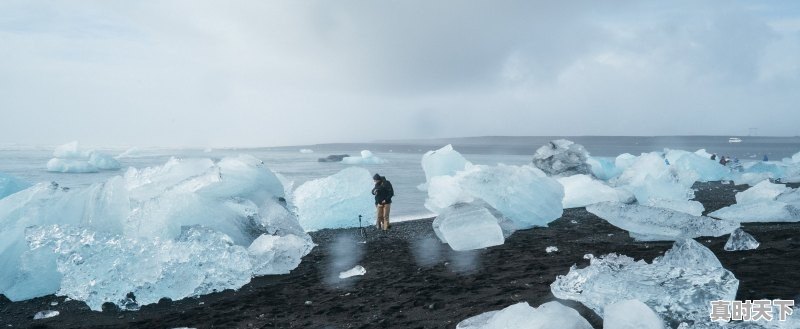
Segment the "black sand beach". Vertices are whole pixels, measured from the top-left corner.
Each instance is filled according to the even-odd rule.
[[[614,252],[649,261],[672,247],[670,242],[646,243],[633,241],[627,233],[594,216],[582,208],[568,210],[548,228],[538,228],[516,232],[504,245],[473,252],[455,252],[435,240],[429,219],[394,224],[391,231],[385,234],[369,229],[366,243],[358,243],[361,239],[356,229],[326,230],[312,234],[317,246],[291,274],[256,278],[238,291],[228,291],[177,301],[164,300],[135,312],[126,312],[110,307],[101,312],[92,312],[83,303],[74,301],[65,302],[63,297],[50,296],[12,303],[0,294],[0,327],[8,328],[280,328],[453,328],[460,320],[488,311],[497,310],[521,301],[536,306],[555,299],[550,292],[550,285],[558,275],[567,274],[571,265],[586,266],[585,254],[601,255]],[[700,239],[740,281],[737,299],[800,299],[800,227],[800,223],[782,224],[744,224],[743,228],[762,244],[754,251],[727,252],[722,249],[728,236]],[[747,187],[708,183],[696,185],[696,198],[710,211],[735,203],[734,193]],[[602,328],[602,319],[577,302],[561,301],[577,310],[597,328]],[[335,275],[357,264],[362,265],[367,271],[364,276],[340,280]],[[32,320],[36,312],[49,309],[60,311],[60,316],[43,320]],[[548,254],[544,251],[549,246],[557,246],[560,251]]]

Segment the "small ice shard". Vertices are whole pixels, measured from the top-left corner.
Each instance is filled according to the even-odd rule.
[[[708,322],[709,306],[712,300],[735,300],[739,282],[732,273],[724,268],[714,254],[706,247],[691,239],[675,241],[673,248],[667,251],[664,256],[654,259],[651,264],[622,255],[610,254],[596,258],[590,258],[590,266],[579,269],[573,265],[568,274],[559,276],[551,286],[551,291],[555,297],[578,301],[595,311],[598,315],[603,316],[605,307],[621,301],[637,299],[651,308],[663,319],[668,322],[689,321]]]
[[[610,203],[606,202],[591,205],[587,207],[588,211],[616,226],[628,231],[633,238],[639,241],[660,241],[679,240],[704,236],[712,236],[716,237],[728,234],[740,226],[737,222],[718,220],[706,217],[689,215],[685,213],[666,209],[632,204]]]
[[[557,252],[559,250],[558,247],[554,246],[549,246],[545,248],[546,253],[550,253]]]
[[[103,170],[116,170],[121,168],[120,163],[116,159],[109,155],[94,151],[89,155],[88,163],[98,169]]]
[[[429,182],[434,176],[453,176],[459,171],[465,170],[468,166],[472,165],[471,162],[467,161],[461,154],[453,149],[452,145],[449,144],[435,151],[429,151],[424,154],[422,158],[421,163],[426,178],[426,182]]]
[[[724,250],[729,251],[733,251],[750,250],[757,249],[760,244],[753,236],[745,232],[740,228],[730,234],[730,236],[724,247]]]
[[[563,139],[551,141],[537,150],[533,157],[533,165],[549,175],[563,175],[565,176],[579,174],[586,174],[591,175],[592,171],[590,166],[587,162],[589,154],[582,145]]]
[[[47,171],[51,172],[72,173],[94,173],[99,171],[99,169],[93,165],[84,160],[78,159],[69,159],[53,158],[48,161],[47,166]]]
[[[374,155],[371,151],[367,150],[361,150],[361,156],[344,157],[341,161],[342,163],[347,164],[363,165],[366,164],[383,164],[387,161]]]
[[[664,329],[665,327],[663,322],[653,310],[641,301],[634,299],[617,302],[613,304],[604,307],[603,329]]]
[[[299,152],[303,154],[310,154],[315,152],[313,150],[304,148],[305,149],[300,149]]]
[[[527,302],[523,302],[512,305],[498,311],[492,311],[484,313],[465,319],[457,324],[456,329],[519,329],[542,328],[577,329],[592,329],[592,326],[576,311],[555,301],[541,304],[538,308],[533,308]]]
[[[782,184],[775,184],[768,181],[763,181],[744,191],[736,193],[735,197],[738,204],[774,200],[781,194],[791,190],[791,189]]]
[[[356,265],[356,266],[349,270],[339,273],[339,277],[340,279],[344,279],[349,278],[355,276],[361,276],[365,274],[366,273],[366,269],[360,265]]]
[[[723,208],[708,214],[708,216],[738,222],[796,222],[800,221],[800,207],[780,201],[760,201],[760,202],[736,204]]]
[[[619,191],[607,185],[600,181],[594,179],[588,175],[579,174],[570,176],[557,178],[557,180],[564,188],[564,198],[562,202],[565,209],[570,208],[584,207],[588,205],[600,202],[613,201],[619,201],[624,197],[625,193]]]
[[[314,231],[326,228],[336,228],[355,227],[359,225],[358,216],[362,215],[366,218],[373,218],[375,210],[374,203],[374,198],[370,191],[374,184],[371,173],[364,168],[354,167],[349,167],[331,176],[306,182],[295,189],[292,200],[297,209],[297,212],[301,226],[307,231]]]
[[[505,239],[500,223],[502,216],[496,216],[500,214],[493,214],[491,210],[479,204],[467,203],[459,203],[449,207],[440,213],[433,222],[433,228],[436,235],[443,243],[447,243],[453,250],[459,251],[479,249],[503,244]]]
[[[31,186],[30,184],[14,177],[10,175],[0,172],[0,199],[1,199],[7,196],[23,190]]]
[[[55,317],[59,315],[61,313],[58,311],[50,310],[46,310],[44,311],[40,311],[35,314],[33,318],[35,320],[45,319]]]
[[[56,301],[54,301],[50,303],[50,306],[57,306],[59,303]]]

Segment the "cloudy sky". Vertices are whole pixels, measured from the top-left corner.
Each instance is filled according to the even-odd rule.
[[[415,138],[494,135],[741,135],[756,127],[759,135],[800,135],[800,1],[482,1],[368,1],[55,1],[3,0],[0,11],[0,143],[53,144],[74,140],[90,145],[185,146],[261,146]]]

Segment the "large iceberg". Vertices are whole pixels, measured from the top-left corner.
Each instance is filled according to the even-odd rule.
[[[533,157],[533,165],[549,175],[563,175],[586,174],[592,174],[591,166],[587,162],[589,154],[582,145],[563,139],[551,141],[537,150]]]
[[[638,300],[633,299],[620,301],[610,305],[605,306],[604,310],[603,325],[603,329],[665,329],[664,323],[654,311],[645,304]]]
[[[362,150],[359,156],[349,156],[342,158],[341,162],[345,164],[353,164],[357,165],[372,164],[382,164],[387,162],[383,159],[374,155],[371,151],[367,150]]]
[[[295,189],[292,200],[296,208],[301,226],[307,231],[313,231],[326,228],[335,228],[354,227],[359,225],[358,216],[361,215],[366,219],[366,223],[371,223],[375,213],[374,198],[371,191],[374,184],[371,173],[364,168],[354,167],[349,167],[331,176],[306,182]]]
[[[12,194],[30,187],[30,184],[14,177],[10,175],[0,172],[0,199]]]
[[[459,251],[479,249],[503,244],[505,240],[504,225],[509,236],[513,229],[498,212],[487,205],[482,205],[478,203],[458,203],[447,208],[437,216],[432,225],[435,233],[441,241],[448,244],[454,250]]]
[[[717,220],[710,218],[690,215],[685,213],[662,208],[658,208],[641,205],[606,202],[591,205],[587,207],[588,211],[618,227],[627,230],[634,239],[641,241],[662,241],[679,240],[704,236],[712,236],[716,237],[731,233],[740,226],[739,223],[725,220]]]
[[[622,190],[618,190],[605,184],[605,183],[594,179],[588,175],[579,174],[571,176],[557,178],[557,180],[564,188],[563,208],[571,208],[584,207],[591,204],[610,201],[618,201],[627,202],[630,195]]]
[[[579,301],[603,317],[606,307],[625,300],[638,299],[655,311],[664,321],[682,321],[709,322],[709,305],[712,300],[735,300],[739,282],[732,273],[724,268],[714,254],[709,249],[693,240],[687,239],[674,242],[674,246],[661,257],[655,258],[651,264],[622,255],[610,254],[597,258],[591,258],[589,266],[581,269],[573,266],[568,274],[559,276],[551,286],[551,291],[556,298]]]
[[[592,329],[592,326],[576,311],[555,301],[541,304],[538,308],[531,307],[527,302],[523,302],[512,305],[498,311],[491,311],[468,318],[458,323],[455,329],[545,329],[549,328],[568,329]]]
[[[477,200],[483,200],[514,223],[516,229],[524,229],[536,226],[545,226],[550,222],[560,217],[563,211],[562,202],[564,195],[563,187],[555,180],[546,176],[541,170],[528,165],[516,166],[500,164],[496,166],[474,165],[451,176],[434,176],[428,183],[428,198],[425,204],[426,208],[437,214],[454,204],[463,202],[468,203]]]
[[[142,169],[129,169],[125,174],[85,188],[63,188],[55,183],[41,183],[0,200],[0,291],[13,301],[56,293],[87,302],[92,309],[99,310],[103,302],[111,302],[128,309],[156,301],[161,297],[177,299],[223,289],[238,288],[256,275],[288,272],[314,245],[303,231],[293,214],[286,209],[283,187],[275,175],[259,160],[248,155],[214,161],[207,159],[171,159],[162,166]],[[127,293],[133,293],[135,300],[128,298]]]

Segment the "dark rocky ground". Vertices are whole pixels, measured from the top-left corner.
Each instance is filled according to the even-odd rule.
[[[291,274],[256,278],[238,291],[228,291],[177,301],[164,300],[135,312],[124,312],[110,307],[102,312],[92,312],[83,303],[74,301],[65,302],[63,297],[50,296],[12,303],[0,295],[0,328],[163,328],[187,327],[210,328],[454,328],[456,323],[468,317],[523,301],[535,306],[554,299],[548,287],[558,275],[566,274],[572,265],[585,266],[589,262],[582,257],[588,253],[599,255],[614,252],[649,261],[671,247],[669,242],[646,243],[634,241],[624,232],[580,208],[568,210],[548,228],[538,228],[516,232],[504,245],[473,252],[454,252],[434,239],[430,219],[394,224],[390,232],[384,234],[369,228],[365,244],[357,229],[325,230],[311,234],[318,245]],[[762,243],[755,251],[727,252],[722,250],[728,236],[697,239],[715,253],[725,267],[741,279],[737,299],[800,299],[800,223],[782,224],[744,224],[744,229]],[[696,198],[711,211],[735,203],[734,193],[747,187],[708,183],[696,185]],[[368,272],[363,276],[339,281],[335,274],[356,264],[364,266]],[[601,327],[601,318],[577,302],[561,301],[577,310],[597,328]],[[47,309],[59,310],[62,315],[46,320],[31,320],[35,312]],[[544,251],[547,246],[558,246],[559,252],[549,254]]]

